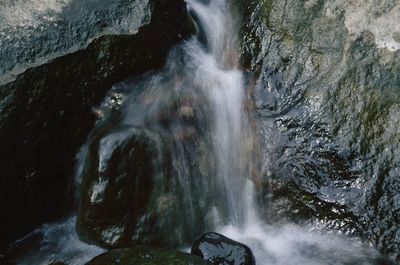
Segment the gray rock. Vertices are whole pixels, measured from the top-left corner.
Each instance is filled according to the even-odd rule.
[[[255,86],[254,99],[264,138],[265,165],[270,165],[265,174],[266,192],[272,192],[272,198],[265,203],[270,207],[265,211],[271,219],[289,216],[290,221],[307,222],[317,219],[331,228],[339,229],[348,234],[359,234],[389,255],[396,255],[400,250],[398,218],[399,207],[397,195],[400,188],[397,166],[400,162],[398,126],[400,119],[397,114],[400,109],[400,51],[396,49],[396,25],[388,27],[378,21],[390,22],[400,5],[395,1],[373,1],[366,5],[361,1],[278,1],[272,0],[263,2],[255,1],[249,2],[238,1],[246,18],[243,24],[242,37],[243,63],[260,75]]]

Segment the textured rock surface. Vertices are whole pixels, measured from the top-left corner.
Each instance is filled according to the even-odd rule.
[[[104,131],[99,129],[93,133],[101,133],[96,137],[92,137],[88,149],[91,154],[90,162],[86,164],[85,175],[82,185],[82,193],[77,228],[83,238],[106,247],[128,246],[132,244],[135,230],[138,225],[150,202],[152,192],[157,179],[166,177],[163,166],[170,162],[162,163],[169,155],[165,153],[162,141],[157,133],[138,128],[132,127],[130,128],[118,128],[110,132],[106,131],[103,136]]]
[[[152,248],[138,246],[133,248],[127,249],[116,249],[101,255],[95,258],[86,265],[154,265],[205,265],[209,264],[198,257],[192,255],[171,250],[156,249]]]
[[[367,239],[389,255],[399,253],[400,240],[398,192],[400,188],[399,165],[400,161],[398,128],[400,124],[399,112],[400,108],[400,53],[397,49],[395,37],[390,31],[398,29],[398,13],[399,4],[395,1],[372,1],[367,4],[363,1],[281,1],[270,0],[247,3],[241,8],[249,20],[244,21],[243,40],[244,63],[259,74],[254,91],[254,98],[260,121],[260,129],[265,138],[265,184],[272,194],[266,201],[266,212],[272,220],[288,216],[293,221],[315,221],[323,227],[339,229],[348,234],[357,234]]]
[[[220,234],[212,232],[210,232],[201,236],[192,246],[191,253],[198,256],[207,261],[213,264],[222,265],[255,265],[255,259],[252,252],[250,248],[243,244],[230,239]]]
[[[51,0],[41,1],[32,0],[26,1],[3,2],[0,4],[0,82],[12,79],[15,75],[36,64],[41,64],[53,58],[82,49],[93,39],[108,34],[133,34],[142,26],[149,23],[152,16],[152,1],[146,0],[139,1],[135,0],[123,1],[119,0],[103,1],[88,0],[84,1],[72,0]]]
[[[126,5],[140,2],[146,6],[141,22],[136,34],[126,35],[105,35],[94,40],[84,49],[52,60],[42,65],[29,69],[15,77],[14,81],[0,85],[0,171],[2,175],[0,182],[0,206],[3,212],[0,225],[7,228],[0,231],[0,249],[5,248],[7,243],[26,233],[39,224],[66,212],[66,207],[72,204],[71,196],[74,161],[75,154],[83,143],[95,120],[92,107],[100,103],[106,92],[115,83],[128,77],[152,69],[161,67],[171,46],[189,34],[191,29],[184,2],[179,0],[163,1],[122,1]],[[8,56],[2,43],[1,58]]]

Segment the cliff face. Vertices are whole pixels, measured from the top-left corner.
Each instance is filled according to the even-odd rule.
[[[25,12],[30,12],[36,24],[20,25],[10,18],[3,25],[1,38],[8,34],[7,42],[1,42],[0,55],[8,65],[2,65],[2,76],[0,92],[0,171],[2,175],[0,181],[0,206],[3,212],[0,224],[3,228],[1,234],[0,249],[6,248],[9,242],[25,234],[41,223],[59,217],[67,212],[74,202],[72,191],[75,155],[87,136],[96,119],[91,107],[98,105],[112,85],[130,76],[161,67],[170,48],[179,41],[187,37],[191,32],[192,27],[187,16],[186,5],[182,0],[130,0],[128,1],[112,1],[112,7],[102,13],[93,1],[79,2],[73,1],[67,5],[50,10],[48,28],[39,27],[42,22],[32,6]],[[38,40],[31,41],[24,37],[27,31],[34,36],[43,36]],[[86,21],[80,15],[77,11],[85,13]],[[12,55],[17,55],[11,60],[7,60]],[[11,50],[16,47],[21,47],[15,51]],[[45,50],[50,46],[54,50]],[[19,69],[16,73],[10,69]],[[39,50],[32,49],[36,45]],[[55,12],[61,12],[56,17]],[[129,25],[123,24],[129,20]]]
[[[289,216],[297,222],[316,222],[324,227],[339,228],[345,233],[361,235],[389,255],[399,253],[399,214],[398,193],[400,182],[398,166],[400,162],[399,143],[400,77],[399,26],[398,19],[400,5],[395,1],[325,1],[267,0],[246,2],[236,1],[244,15],[242,35],[243,63],[258,74],[253,96],[265,145],[265,164],[267,168],[263,185],[275,195],[266,204],[266,211],[270,218]],[[292,205],[289,209],[281,205]]]

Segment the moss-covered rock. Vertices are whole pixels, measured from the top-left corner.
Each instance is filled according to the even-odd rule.
[[[207,262],[196,256],[172,250],[168,250],[145,247],[141,246],[138,246],[133,248],[119,249],[112,250],[95,258],[85,265],[204,265],[211,264]]]

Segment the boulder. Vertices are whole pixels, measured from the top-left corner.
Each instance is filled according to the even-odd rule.
[[[210,232],[201,236],[193,245],[191,251],[192,255],[196,255],[213,264],[222,265],[254,265],[256,264],[254,255],[249,247],[241,243],[237,242],[222,235],[214,232]]]
[[[84,142],[96,119],[91,107],[98,105],[112,85],[133,75],[141,74],[151,69],[156,69],[161,67],[170,48],[179,41],[190,35],[192,27],[186,9],[186,5],[183,0],[160,0],[154,1],[131,0],[119,2],[128,6],[133,3],[148,6],[143,14],[137,12],[139,23],[134,31],[124,35],[104,35],[94,39],[91,43],[72,53],[61,55],[40,65],[36,64],[13,78],[10,82],[0,84],[0,171],[2,175],[0,179],[0,206],[4,213],[0,221],[1,227],[8,227],[0,232],[0,251],[7,248],[8,243],[27,233],[40,224],[55,219],[68,212],[74,203],[72,183],[74,171],[75,155]]]
[[[164,178],[163,166],[169,163],[162,163],[168,155],[163,151],[164,147],[160,136],[156,133],[148,130],[135,127],[119,127],[110,131],[99,128],[91,134],[99,134],[92,137],[88,147],[88,159],[83,173],[84,177],[81,187],[82,191],[77,223],[78,232],[83,240],[95,243],[108,248],[113,247],[128,246],[132,244],[136,227],[140,223],[140,219],[147,209],[157,178]]]
[[[115,249],[110,251],[95,258],[85,265],[155,265],[205,265],[209,264],[209,263],[199,258],[199,257],[184,253],[173,250],[169,250],[152,248],[141,246],[137,246],[132,248],[119,249]]]

